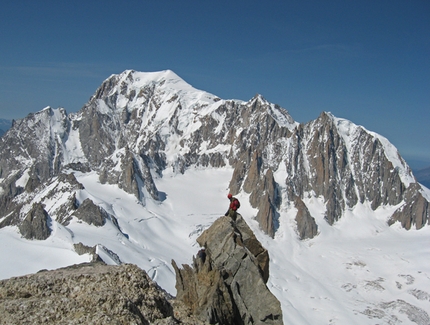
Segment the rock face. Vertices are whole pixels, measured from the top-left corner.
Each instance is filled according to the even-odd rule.
[[[172,325],[177,324],[191,324],[200,325],[204,323],[184,314],[180,306],[173,307],[171,298],[154,283],[143,270],[134,265],[126,264],[119,266],[108,266],[102,263],[86,263],[52,271],[42,271],[36,274],[0,281],[0,324],[14,324],[27,325],[40,324],[137,324],[141,325],[156,324]],[[184,316],[183,321],[173,315]]]
[[[235,223],[228,217],[221,217],[197,239],[198,243],[204,247],[204,254],[200,253],[193,261],[193,266],[185,265],[180,269],[173,260],[173,264],[176,272],[177,300],[182,302],[189,308],[190,312],[204,321],[214,324],[282,324],[282,312],[279,302],[268,289],[266,285],[269,275],[269,258],[267,250],[263,248],[242,217],[239,214]]]

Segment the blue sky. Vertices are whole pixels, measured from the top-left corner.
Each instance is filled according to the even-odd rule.
[[[46,106],[65,107],[68,113],[78,111],[106,78],[127,69],[142,71],[172,70],[193,86],[223,98],[248,100],[257,93],[287,109],[296,121],[305,122],[317,118],[322,111],[328,111],[387,137],[408,161],[419,160],[430,163],[430,0],[294,1],[163,1],[87,1],[8,0],[0,6],[0,118],[21,118]]]

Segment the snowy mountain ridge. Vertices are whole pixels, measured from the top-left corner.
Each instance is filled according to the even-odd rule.
[[[399,154],[397,150],[394,145],[390,143],[388,139],[374,132],[368,130],[361,126],[354,125],[351,121],[345,120],[347,119],[338,118],[332,115],[338,129],[344,140],[347,145],[348,151],[354,146],[358,146],[358,143],[355,143],[360,132],[362,130],[371,135],[376,139],[382,143],[384,147],[384,153],[387,159],[392,162],[394,168],[398,170],[401,177],[403,183],[408,187],[410,184],[416,182],[412,174],[411,170],[403,158]]]
[[[417,183],[410,169],[386,138],[324,111],[317,119],[305,124],[296,123],[286,110],[257,95],[249,101],[223,100],[206,92],[195,89],[169,70],[153,73],[144,73],[128,70],[105,80],[79,113],[69,114],[63,109],[46,108],[19,121],[0,139],[0,258],[5,261],[20,255],[19,262],[1,265],[0,276],[7,277],[90,260],[90,254],[77,255],[75,245],[81,243],[89,249],[94,247],[107,263],[129,262],[140,266],[167,291],[174,293],[174,273],[170,262],[173,257],[178,263],[189,263],[189,257],[196,253],[196,237],[226,211],[226,193],[231,192],[242,200],[241,213],[268,251],[271,259],[269,287],[281,302],[285,323],[306,324],[373,324],[372,319],[378,318],[395,325],[410,320],[408,312],[417,308],[422,319],[428,319],[426,308],[430,299],[419,299],[409,292],[416,289],[428,297],[430,270],[422,260],[428,250],[429,214],[429,190]],[[406,276],[415,280],[410,284],[402,283]],[[331,306],[333,299],[340,304],[335,311]],[[388,264],[387,268],[380,266],[381,256]]]

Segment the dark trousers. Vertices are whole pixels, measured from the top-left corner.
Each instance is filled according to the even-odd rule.
[[[228,216],[234,221],[236,221],[237,216],[237,212],[231,209],[229,209],[229,211]]]

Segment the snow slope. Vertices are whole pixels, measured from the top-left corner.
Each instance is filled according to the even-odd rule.
[[[281,212],[279,229],[273,239],[263,233],[254,219],[257,211],[250,207],[248,198],[242,195],[240,212],[269,252],[271,260],[268,287],[282,303],[284,324],[430,324],[426,311],[430,310],[430,264],[427,259],[430,253],[430,227],[407,231],[398,226],[387,227],[386,219],[395,207],[373,211],[366,205],[358,205],[333,226],[328,226],[323,219],[323,202],[314,198],[308,199],[307,203],[322,232],[312,240],[300,241],[291,225],[295,222],[294,208],[286,208]],[[139,203],[136,198],[112,185],[102,185],[95,174],[75,174],[77,178],[86,188],[79,193],[79,201],[89,197],[108,212],[117,215],[120,231],[110,221],[100,229],[75,220],[66,228],[52,220],[53,234],[45,241],[29,241],[21,238],[16,227],[6,227],[0,230],[0,279],[36,272],[41,269],[52,269],[67,265],[89,261],[89,255],[77,256],[71,244],[80,242],[90,246],[97,245],[97,251],[107,263],[114,264],[119,262],[134,263],[142,268],[168,292],[175,294],[175,276],[171,263],[172,258],[179,264],[190,262],[199,249],[196,239],[202,231],[211,225],[215,219],[224,214],[228,204],[226,196],[232,168],[218,169],[189,169],[182,175],[166,170],[161,178],[155,179],[157,188],[167,196],[162,203],[146,199],[146,207]],[[18,263],[14,256],[20,256]]]

